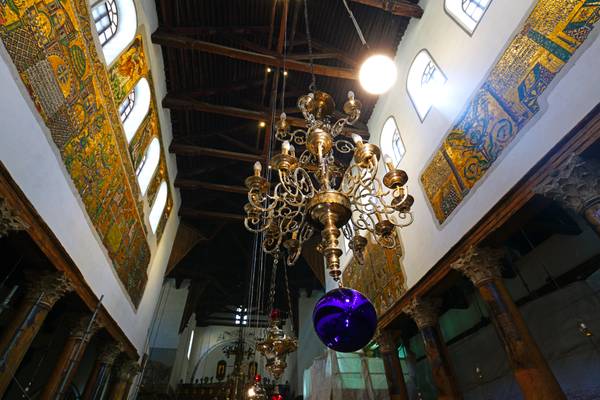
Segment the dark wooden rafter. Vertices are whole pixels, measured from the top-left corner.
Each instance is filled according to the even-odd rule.
[[[245,217],[240,214],[227,213],[221,212],[202,210],[187,208],[181,208],[179,212],[179,216],[192,219],[206,219],[219,220],[223,222],[233,222],[238,223],[243,221]]]
[[[207,157],[222,158],[248,162],[264,161],[264,156],[255,154],[241,153],[224,150],[203,147],[199,146],[183,144],[172,142],[169,149],[171,153],[178,155],[184,156]]]
[[[393,15],[406,17],[421,18],[423,14],[423,9],[417,4],[412,3],[404,0],[351,0],[353,2],[381,9],[388,12],[392,13]]]
[[[234,92],[238,92],[258,87],[262,84],[262,80],[256,80],[248,81],[248,79],[244,79],[243,81],[232,82],[231,84],[221,87],[207,88],[198,88],[180,92],[176,92],[176,96],[186,96],[205,97],[229,93]]]
[[[248,189],[242,186],[236,186],[219,184],[211,183],[193,179],[178,178],[175,181],[175,187],[187,190],[199,190],[220,191],[230,193],[247,194]]]
[[[259,121],[266,121],[270,120],[269,112],[244,109],[240,108],[220,105],[216,105],[201,101],[188,96],[177,96],[174,94],[167,94],[162,103],[164,108],[175,109],[191,110],[212,113],[228,116]],[[287,119],[292,126],[301,127],[306,127],[306,122],[303,118],[288,116]],[[362,128],[347,127],[347,132],[356,133],[368,139],[369,133],[366,127]]]
[[[251,34],[255,33],[268,32],[269,27],[265,25],[260,25],[258,26],[222,26],[218,27],[196,26],[181,26],[165,28],[165,31],[182,35],[210,35],[235,34]]]
[[[196,50],[244,61],[280,68],[284,67],[284,57],[279,55],[266,54],[234,48],[181,35],[172,33],[160,28],[151,35],[153,43],[168,47]],[[315,74],[329,77],[353,80],[357,80],[357,74],[354,70],[317,64],[315,64],[313,68]],[[289,70],[310,73],[311,69],[310,64],[289,59],[285,61],[285,68]]]

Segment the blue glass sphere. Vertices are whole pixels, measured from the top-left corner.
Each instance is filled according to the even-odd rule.
[[[376,312],[372,304],[363,294],[356,290],[348,288],[338,288],[328,292],[316,303],[313,313],[313,324],[318,337],[328,347],[339,352],[352,352],[361,349],[370,342],[375,332],[377,324],[377,317]]]

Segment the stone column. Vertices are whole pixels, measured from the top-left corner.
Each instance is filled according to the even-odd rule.
[[[412,317],[416,323],[422,337],[424,344],[426,356],[430,364],[434,381],[438,394],[438,399],[443,400],[456,400],[462,398],[449,358],[448,350],[438,325],[438,318],[439,302],[434,300],[419,299],[415,297],[405,309],[404,312]]]
[[[9,232],[14,231],[25,230],[27,227],[21,220],[18,216],[16,216],[8,206],[3,198],[0,197],[0,238],[7,235]]]
[[[522,316],[509,294],[500,275],[501,261],[504,251],[498,249],[470,247],[458,260],[453,263],[451,267],[461,272],[469,278],[477,288],[489,311],[494,326],[506,352],[510,365],[516,380],[526,400],[551,400],[566,399],[565,395],[529,331]]]
[[[383,359],[390,400],[407,400],[409,399],[402,369],[394,336],[392,332],[385,330],[378,335],[376,340],[380,347],[381,358]]]
[[[136,361],[130,360],[125,360],[119,364],[118,368],[114,377],[114,381],[111,385],[110,391],[108,399],[115,400],[123,400],[127,399],[134,377],[141,371],[140,365]]]
[[[89,377],[86,384],[83,396],[83,400],[100,400],[104,389],[108,382],[114,362],[123,349],[122,345],[112,342],[106,344],[102,347],[94,365],[92,372]]]
[[[92,315],[78,315],[72,316],[70,323],[71,327],[68,338],[58,359],[54,366],[53,371],[42,392],[40,399],[44,400],[61,399],[68,389],[91,338],[100,327],[99,323],[91,321]]]
[[[51,309],[64,294],[72,290],[71,286],[66,277],[60,272],[37,272],[28,277],[28,285],[25,297],[0,340],[0,399],[11,382],[13,376]]]
[[[600,163],[596,160],[586,160],[574,154],[567,161],[543,180],[538,186],[534,188],[534,192],[559,202],[564,207],[572,210],[582,215],[599,235],[600,233]]]

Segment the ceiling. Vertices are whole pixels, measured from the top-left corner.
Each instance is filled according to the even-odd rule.
[[[156,0],[160,26],[152,36],[153,42],[162,46],[168,92],[161,104],[171,112],[173,139],[168,150],[176,155],[178,170],[175,186],[181,190],[182,203],[179,213],[182,221],[168,273],[177,280],[192,279],[192,289],[184,315],[184,324],[194,311],[198,324],[227,323],[222,313],[229,313],[234,305],[245,304],[254,252],[254,236],[243,228],[243,207],[247,200],[244,179],[250,174],[255,161],[267,162],[273,140],[270,127],[275,116],[284,110],[289,117],[301,117],[295,106],[298,97],[306,93],[311,82],[308,34],[311,39],[317,88],[331,94],[338,105],[342,105],[350,89],[363,103],[361,122],[355,126],[358,133],[368,138],[367,122],[378,98],[362,91],[356,79],[358,66],[371,52],[386,53],[393,56],[411,18],[419,18],[423,11],[415,2],[396,0],[347,0],[370,47],[362,45],[342,0],[307,0],[309,33],[306,29],[304,3],[300,0]],[[315,255],[314,244],[290,271],[292,297],[296,299],[301,288],[311,290],[321,287],[323,280],[322,257]],[[278,293],[276,303],[284,303],[283,293]]]

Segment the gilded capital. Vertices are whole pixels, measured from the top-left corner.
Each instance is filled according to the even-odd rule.
[[[115,361],[118,356],[124,351],[124,346],[119,342],[111,342],[106,344],[102,347],[98,356],[98,361],[103,364],[112,365]]]
[[[500,277],[501,265],[501,260],[505,253],[504,249],[498,249],[487,247],[479,247],[471,246],[455,261],[450,265],[452,269],[458,270],[471,280],[474,285],[478,286],[484,282],[492,279]]]
[[[0,238],[7,235],[10,231],[14,231],[25,230],[27,227],[21,220],[18,216],[16,216],[13,212],[8,206],[7,202],[2,198],[0,198]]]
[[[67,293],[73,290],[72,285],[63,273],[58,271],[50,272],[26,271],[27,287],[26,300],[34,302],[38,301],[45,306],[51,308],[63,296]]]
[[[559,202],[565,207],[580,213],[593,204],[600,200],[600,164],[597,160],[585,159],[573,153],[568,160],[558,168],[552,172],[538,185],[532,191]]]
[[[439,299],[435,299],[414,298],[410,302],[404,309],[404,313],[408,314],[415,322],[419,329],[435,326],[438,321],[438,315],[441,302]]]

